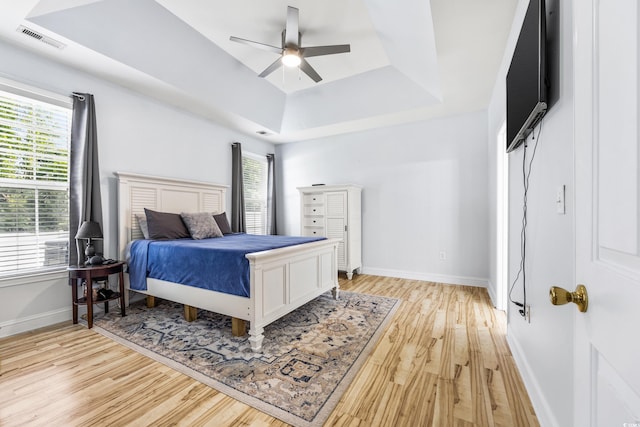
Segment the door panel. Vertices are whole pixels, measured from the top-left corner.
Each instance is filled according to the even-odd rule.
[[[346,226],[347,222],[347,193],[344,191],[339,191],[335,192],[326,192],[326,206],[327,238],[337,238],[342,239],[338,247],[338,270],[345,270],[347,265],[348,243]]]
[[[589,306],[586,314],[576,311],[575,334],[575,385],[574,426],[608,426],[640,423],[640,348],[638,306],[640,302],[640,154],[638,133],[639,95],[638,9],[637,0],[586,0],[575,3],[574,86],[576,173],[576,282],[586,285],[589,295]]]
[[[597,102],[594,106],[594,122],[597,126],[594,144],[598,147],[596,171],[598,186],[598,246],[602,260],[611,259],[612,263],[635,269],[633,258],[638,259],[639,236],[638,215],[638,43],[637,33],[638,23],[638,6],[635,0],[602,2],[599,16],[596,21],[596,42],[597,64],[594,74]],[[634,257],[617,257],[616,253]]]
[[[597,354],[595,361],[596,377],[595,389],[598,395],[594,399],[598,406],[594,408],[598,426],[622,426],[631,424],[635,420],[640,420],[640,415],[637,411],[640,406],[640,402],[637,395],[618,374],[615,370],[601,355]]]
[[[337,238],[342,239],[338,245],[338,255],[337,253],[338,261],[338,269],[343,271],[346,267],[346,242],[347,242],[345,230],[345,220],[342,218],[333,218],[327,217],[327,229],[326,236],[329,238]]]
[[[330,192],[326,193],[326,206],[327,216],[346,218],[347,216],[347,195],[345,191],[340,191],[338,192]]]

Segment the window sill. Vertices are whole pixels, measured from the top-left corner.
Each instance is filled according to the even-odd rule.
[[[0,277],[0,288],[11,287],[50,281],[69,277],[65,266],[44,271],[17,273],[11,275]]]

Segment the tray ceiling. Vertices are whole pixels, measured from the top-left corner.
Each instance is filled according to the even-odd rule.
[[[93,73],[131,89],[208,118],[251,135],[264,131],[264,138],[276,143],[303,140],[485,109],[494,85],[518,0],[407,0],[400,2],[377,0],[325,0],[319,3],[296,0],[135,0],[24,0],[20,2],[0,0],[0,38],[61,62]],[[309,58],[309,62],[324,80],[317,84],[298,70],[281,68],[265,79],[256,76],[277,58],[277,54],[229,41],[230,35],[278,46],[285,23],[287,5],[299,8],[302,46],[351,44],[351,53]],[[20,24],[67,45],[63,50],[39,43],[15,30]]]

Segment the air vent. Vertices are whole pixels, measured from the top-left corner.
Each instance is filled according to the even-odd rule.
[[[49,37],[43,35],[38,32],[31,29],[20,24],[16,31],[34,39],[41,41],[41,42],[58,49],[63,49],[67,46],[65,44],[58,41]]]

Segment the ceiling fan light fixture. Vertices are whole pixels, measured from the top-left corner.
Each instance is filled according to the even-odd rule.
[[[286,48],[283,54],[282,58],[282,62],[285,66],[290,67],[296,67],[300,65],[301,61],[300,55],[298,50],[293,48]]]
[[[288,6],[286,24],[285,28],[282,32],[282,42],[280,47],[231,36],[230,41],[246,44],[260,49],[276,53],[280,56],[270,65],[257,76],[264,78],[268,76],[281,66],[296,68],[317,83],[323,79],[307,61],[305,58],[346,53],[350,52],[350,44],[303,47],[301,45],[301,34],[299,28],[299,10],[294,7]]]

